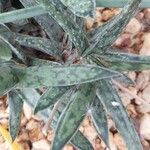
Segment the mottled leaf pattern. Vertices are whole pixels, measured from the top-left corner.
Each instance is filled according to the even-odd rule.
[[[13,39],[15,35],[14,36],[13,32],[12,32],[7,28],[8,27],[2,24],[0,24],[0,39],[1,39],[7,43],[11,49],[14,54],[21,60],[24,62],[26,62],[26,58],[20,49],[17,49],[15,46],[15,44],[12,39]]]
[[[125,6],[129,0],[109,0],[109,2],[106,1],[108,0],[96,0],[96,6],[99,7],[106,7],[110,8],[108,7],[112,8],[119,7],[120,8]],[[147,8],[148,7],[149,8],[150,7],[149,0],[142,0],[140,7],[143,8]]]
[[[13,141],[15,140],[19,132],[21,119],[23,104],[22,98],[18,95],[17,91],[13,90],[8,93],[9,107],[9,131],[11,135]]]
[[[54,3],[48,0],[42,1],[38,0],[40,4],[42,4],[46,10],[46,11],[50,12],[49,13],[58,23],[69,35],[71,37],[72,41],[76,47],[80,52],[84,51],[87,47],[88,45],[88,41],[84,33],[72,18],[68,16],[63,15],[58,9],[57,11],[57,7],[54,4]]]
[[[81,0],[83,1],[78,0],[74,1],[75,0],[61,0],[61,1],[67,8],[68,6],[70,10],[76,15],[82,17],[93,17],[95,12],[95,7],[96,3],[95,5],[95,0]]]
[[[12,57],[12,52],[10,46],[2,40],[0,38],[0,59],[7,61],[9,61]]]
[[[55,44],[55,47],[60,48],[60,46],[59,42],[62,37],[63,33],[63,31],[56,21],[48,14],[44,14],[37,17],[34,17],[35,19],[41,26],[46,32],[48,35],[51,41],[51,42]],[[36,0],[20,0],[21,3],[26,7],[33,6],[37,4]]]
[[[104,61],[109,65],[105,66],[113,70],[120,71],[139,71],[146,70],[150,69],[150,56],[144,56],[132,54],[125,53],[121,53],[118,51],[119,52],[114,52],[110,51],[112,52],[108,52],[103,55],[99,55],[100,61]]]
[[[115,123],[118,130],[123,137],[126,143],[129,150],[142,150],[142,147],[138,136],[134,128],[133,124],[129,118],[125,109],[118,94],[116,89],[112,83],[110,82],[112,81],[102,80],[98,83],[99,88],[97,91],[97,95],[98,97],[105,107],[108,113],[111,117],[112,119]]]
[[[4,95],[5,94],[13,88],[18,82],[19,81],[17,77],[14,73],[11,67],[8,67],[7,65],[5,66],[0,66],[0,95]]]
[[[53,140],[52,150],[55,150],[62,149],[64,146],[76,132],[79,126],[82,122],[86,114],[88,108],[91,104],[95,96],[95,85],[91,84],[86,84],[81,86],[80,86],[76,93],[71,97],[71,101],[70,101],[62,114],[60,119],[59,119],[55,134],[54,141]]]
[[[39,93],[36,90],[32,89],[26,89],[22,90],[17,90],[17,91],[25,102],[26,102],[33,108],[34,108],[37,102],[40,97]],[[78,148],[82,150],[92,150],[92,147],[88,140],[84,137],[80,131],[77,131],[75,135],[74,135],[70,141],[72,145],[73,145]],[[68,98],[70,98],[70,94],[72,94],[72,91],[68,91],[68,95],[63,95],[62,98],[64,99],[63,104],[65,104],[63,108],[59,109],[58,116],[57,113],[54,117],[54,121],[53,119],[51,126],[54,130],[55,129],[59,118],[60,118],[60,116],[70,99]],[[48,118],[51,111],[51,108],[47,109],[45,109],[39,112],[38,115],[43,118],[45,122],[46,122]],[[69,99],[66,99],[67,98]]]
[[[76,131],[76,133],[71,140],[71,141],[75,147],[76,147],[81,150],[94,150],[92,145],[91,144],[86,138],[79,130],[77,133]]]
[[[60,55],[60,50],[56,49],[58,48],[56,47],[55,46],[49,39],[37,37],[29,36],[28,35],[16,34],[15,37],[15,41],[21,45],[24,46],[30,47],[38,50],[43,52],[54,56],[57,57]]]
[[[18,76],[19,79],[18,88],[36,88],[42,86],[66,86],[84,83],[91,82],[106,78],[110,78],[115,77],[120,75],[120,73],[109,70],[101,67],[90,65],[72,65],[68,66],[41,66],[43,67],[38,66],[25,68],[21,70],[17,70],[15,71],[19,73],[20,71],[24,73],[24,76]]]
[[[90,41],[91,43],[91,47],[84,52],[85,54],[93,52],[98,53],[106,51],[115,41],[122,32],[124,28],[128,23],[138,9],[139,3],[140,5],[141,0],[130,0],[126,6],[123,9],[120,14],[116,16],[111,20],[103,26],[95,29],[92,32],[90,36],[92,37]],[[96,47],[95,48],[95,49],[92,48]]]
[[[69,90],[70,87],[51,87],[47,89],[45,93],[43,93],[43,94],[38,101],[35,108],[34,113],[38,113],[37,112],[47,108],[50,106],[51,106],[56,103],[65,92]]]
[[[94,126],[95,126],[98,133],[103,140],[107,146],[109,146],[109,142],[108,129],[108,125],[107,120],[106,111],[103,105],[99,100],[98,97],[96,97],[91,107],[90,112],[93,123],[94,121]]]

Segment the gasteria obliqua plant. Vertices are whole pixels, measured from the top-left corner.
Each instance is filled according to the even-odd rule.
[[[141,150],[142,148],[138,135],[135,130],[132,121],[128,116],[119,96],[114,84],[117,80],[125,82],[129,84],[133,84],[132,80],[125,75],[123,71],[140,71],[150,69],[150,57],[146,56],[141,56],[125,53],[121,53],[119,50],[112,47],[113,44],[130,20],[135,14],[140,6],[144,6],[147,1],[135,0],[130,0],[123,8],[119,14],[114,17],[103,26],[95,28],[89,32],[85,32],[84,19],[88,17],[94,17],[96,6],[107,4],[106,2],[99,0],[39,0],[22,0],[18,1],[12,0],[11,3],[17,4],[16,10],[9,11],[5,12],[5,8],[7,1],[1,1],[0,28],[0,96],[7,94],[10,112],[9,119],[9,129],[12,139],[15,140],[19,131],[23,103],[26,102],[32,106],[35,112],[42,116],[45,121],[49,120],[51,127],[56,131],[51,149],[54,150],[60,150],[68,143],[82,150],[91,150],[93,149],[90,143],[82,134],[78,129],[86,115],[90,115],[98,133],[109,148],[107,116],[110,116],[116,125],[117,129],[124,139],[129,150]],[[19,33],[20,29],[28,30],[28,32],[33,33],[35,28],[34,24],[42,30],[42,34],[36,36],[27,34]],[[13,31],[11,27],[12,23],[14,26]],[[26,19],[33,17],[28,21]],[[20,19],[22,23],[18,22]],[[111,3],[113,8],[113,3]]]

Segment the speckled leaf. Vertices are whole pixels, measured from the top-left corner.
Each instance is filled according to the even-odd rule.
[[[91,144],[86,138],[80,131],[77,131],[76,133],[71,140],[71,141],[75,147],[76,147],[80,150],[94,150],[93,146]]]
[[[55,47],[60,48],[60,46],[59,41],[60,41],[62,37],[64,32],[63,30],[49,14],[44,14],[36,17],[34,17],[35,19],[41,26],[46,32],[48,35],[52,43],[53,42],[55,45]],[[20,0],[21,3],[26,7],[33,6],[37,4],[36,1],[37,0]]]
[[[17,90],[17,93],[18,91],[21,97],[22,97],[23,101],[27,102],[32,108],[32,110],[35,106],[37,102],[40,97],[40,95],[36,90],[32,89],[25,89],[21,90]],[[78,132],[74,135],[70,141],[72,145],[74,145],[78,148],[82,150],[92,150],[92,147],[88,140],[84,137],[80,131],[76,131]],[[58,115],[57,114],[55,115],[53,120],[51,124],[51,126],[54,130],[55,129],[59,118],[64,109],[69,101],[69,98],[68,100],[66,99],[66,102],[63,103],[64,105],[63,109],[59,110]],[[39,112],[38,115],[46,122],[48,118],[50,113],[51,113],[51,108],[47,108],[49,109],[45,109]],[[66,98],[66,96],[64,97]]]
[[[16,75],[14,73],[12,68],[6,65],[4,66],[0,66],[0,94],[1,96],[5,94],[13,88],[14,88],[14,86],[18,83],[18,79]]]
[[[24,75],[23,77],[18,76],[19,80],[20,80],[18,84],[18,88],[36,88],[42,86],[48,86],[46,87],[53,86],[66,86],[84,83],[97,81],[98,80],[102,79],[115,77],[120,75],[120,73],[109,70],[98,66],[88,65],[72,65],[68,66],[37,66],[25,68],[22,68],[22,70],[17,70],[16,68],[16,72],[20,73],[22,73],[23,71]]]
[[[44,92],[38,101],[34,110],[34,113],[36,113],[51,106],[57,102],[63,94],[71,88],[69,87],[51,87],[47,89],[45,93]]]
[[[109,142],[108,129],[107,117],[106,112],[103,105],[98,98],[99,97],[96,97],[91,107],[91,117],[95,127],[98,133],[103,140],[107,146],[109,146]]]
[[[122,9],[121,13],[116,16],[109,21],[104,26],[96,28],[90,35],[92,38],[91,37],[91,42],[92,48],[88,49],[85,53],[87,54],[88,53],[93,52],[97,53],[106,51],[115,41],[122,32],[125,26],[129,23],[130,19],[134,16],[135,12],[138,10],[141,0],[130,0],[126,6]],[[91,49],[95,47],[95,49]]]
[[[9,107],[9,131],[13,141],[15,140],[19,132],[21,119],[23,104],[22,98],[18,95],[17,91],[13,90],[8,93]]]
[[[71,0],[61,0],[62,3],[67,7],[76,15],[82,17],[93,17],[95,12],[95,7],[96,3],[95,5],[95,0],[81,0],[83,1],[79,0],[75,0],[77,1]]]
[[[97,91],[97,95],[98,97],[105,107],[108,113],[112,119],[115,123],[118,130],[123,137],[125,142],[126,142],[127,146],[129,150],[142,150],[142,148],[139,137],[138,136],[137,132],[136,132],[133,124],[129,118],[127,113],[118,94],[116,89],[112,83],[110,82],[112,81],[102,80],[98,83],[99,88]]]
[[[99,55],[100,60],[103,60],[107,62],[108,66],[107,67],[113,70],[120,71],[138,71],[149,70],[150,68],[150,56],[144,56],[132,54],[116,52],[108,52],[103,55]]]
[[[126,5],[126,3],[130,0],[109,0],[109,2],[106,0],[96,0],[96,6],[99,7],[103,7],[114,8],[118,7],[119,8],[124,7],[122,6]],[[150,6],[149,0],[142,0],[140,7],[143,8],[149,8]]]
[[[16,34],[15,39],[16,42],[23,46],[30,47],[38,50],[45,53],[55,56],[60,55],[60,51],[55,46],[49,39],[45,38],[36,37],[20,34]]]
[[[14,41],[11,39],[14,39],[15,34],[14,36],[13,32],[12,32],[7,28],[8,27],[2,24],[0,24],[0,39],[4,40],[9,46],[14,54],[21,60],[24,62],[26,62],[26,58],[22,52],[21,50],[16,48],[15,45]]]
[[[7,61],[9,61],[12,57],[12,52],[10,46],[2,40],[0,38],[0,59]]]
[[[87,111],[87,107],[90,106],[95,96],[95,85],[91,84],[84,84],[86,85],[81,85],[77,91],[73,96],[72,94],[71,100],[67,105],[60,118],[57,125],[54,140],[52,146],[52,150],[55,150],[62,149],[76,132],[78,128],[82,122],[85,116]]]
[[[60,63],[56,62],[43,59],[41,59],[33,57],[28,57],[28,62],[29,66],[41,66],[46,65],[51,66],[62,65]]]
[[[65,16],[61,11],[59,11],[53,2],[48,0],[42,1],[38,0],[41,5],[42,3],[44,10],[45,8],[49,13],[58,23],[65,31],[66,32],[67,32],[72,40],[72,41],[76,47],[80,52],[84,51],[88,46],[89,44],[87,39],[84,33],[80,28],[76,22],[70,17],[69,16]]]

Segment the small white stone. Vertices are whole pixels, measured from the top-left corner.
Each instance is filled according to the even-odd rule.
[[[140,55],[144,55],[149,56],[150,54],[150,33],[146,33],[144,36],[144,41],[142,49],[140,51]]]
[[[140,32],[141,28],[141,24],[139,22],[136,18],[135,18],[131,19],[131,20],[127,26],[125,30],[125,32],[133,34],[138,34],[136,33]]]
[[[146,87],[143,91],[143,95],[142,96],[145,100],[147,102],[150,104],[150,85]]]
[[[140,133],[143,138],[147,140],[150,140],[150,114],[145,114],[141,119],[140,129]]]
[[[112,104],[114,106],[118,106],[121,105],[117,102],[113,101]]]
[[[50,150],[50,145],[47,140],[43,139],[42,140],[34,142],[33,145],[33,146],[32,150]]]

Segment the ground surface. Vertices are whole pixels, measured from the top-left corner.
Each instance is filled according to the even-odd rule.
[[[130,72],[129,75],[136,83],[136,87],[126,87],[131,93],[132,91],[133,96],[123,90],[120,89],[120,94],[122,98],[124,104],[128,111],[129,115],[130,115],[141,138],[142,143],[145,150],[150,150],[150,109],[147,104],[142,104],[139,100],[139,98],[143,98],[146,103],[150,103],[150,71],[145,71],[141,72]],[[142,55],[150,55],[150,9],[145,9],[140,12],[136,17],[131,20],[124,32],[116,42],[115,46],[116,46],[122,49],[127,49],[128,52],[134,53]],[[53,131],[49,130],[46,136],[42,131],[44,124],[42,120],[38,117],[33,115],[30,107],[25,104],[24,106],[24,110],[21,123],[21,128],[19,136],[17,140],[22,146],[24,150],[49,150],[50,146],[53,136]],[[82,124],[80,129],[89,140],[92,144],[96,150],[102,150],[107,149],[103,142],[98,136],[94,128],[92,123],[88,117],[87,117]],[[97,9],[97,18],[94,20],[91,19],[87,21],[87,30],[90,30],[91,28],[102,24],[113,16],[118,13],[119,10],[115,9]],[[127,149],[120,135],[116,132],[115,126],[111,120],[109,120],[110,138],[110,144],[112,150],[125,150]],[[8,125],[8,116],[7,99],[4,97],[0,97],[0,123],[4,125],[7,129]],[[8,146],[5,143],[1,136],[0,138],[0,150],[8,150]],[[67,145],[64,150],[74,150],[72,146]],[[136,99],[135,96],[139,96]]]

